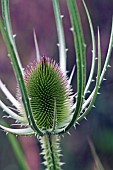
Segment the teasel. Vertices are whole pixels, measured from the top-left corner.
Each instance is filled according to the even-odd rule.
[[[59,52],[59,65],[54,60],[49,58],[46,56],[40,56],[36,35],[34,30],[34,38],[36,50],[36,60],[32,63],[28,65],[26,69],[23,69],[19,57],[10,21],[9,6],[9,0],[2,0],[2,9],[3,21],[0,17],[0,29],[5,41],[8,48],[9,53],[9,57],[11,61],[17,81],[17,99],[13,96],[0,79],[0,86],[1,90],[17,110],[18,114],[13,111],[0,100],[0,107],[12,118],[22,127],[19,129],[10,128],[0,125],[0,128],[7,132],[12,133],[16,135],[35,135],[39,140],[41,144],[45,161],[44,163],[48,170],[60,170],[63,163],[60,162],[60,145],[59,147],[60,136],[66,133],[69,133],[70,128],[77,125],[83,118],[85,118],[93,106],[102,82],[104,79],[105,73],[109,65],[109,61],[113,45],[113,21],[112,23],[111,34],[109,42],[108,50],[103,68],[101,70],[101,51],[100,38],[99,27],[98,30],[98,54],[96,54],[96,48],[95,37],[94,33],[93,26],[88,10],[84,1],[82,1],[85,8],[89,23],[91,36],[92,40],[92,61],[91,68],[88,80],[86,81],[86,47],[83,34],[78,10],[77,5],[75,0],[67,0],[67,3],[69,11],[72,26],[71,30],[73,33],[74,42],[76,54],[77,76],[77,91],[75,94],[71,85],[73,77],[75,73],[75,64],[68,78],[66,67],[67,51],[65,43],[65,39],[63,27],[62,22],[62,16],[60,12],[59,0],[52,0],[55,17],[59,43],[58,42]],[[90,87],[94,77],[94,73],[96,62],[97,60],[97,76],[95,80],[95,86],[91,93],[87,96]]]

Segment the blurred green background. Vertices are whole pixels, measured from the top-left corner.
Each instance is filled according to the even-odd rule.
[[[63,156],[62,159],[66,163],[63,168],[65,170],[96,170],[95,164],[89,147],[87,138],[90,137],[94,144],[97,153],[105,169],[106,170],[113,170],[113,52],[110,63],[112,67],[108,70],[106,75],[107,81],[103,82],[100,91],[101,95],[98,95],[96,102],[96,109],[92,108],[91,113],[87,116],[87,120],[88,121],[84,120],[78,125],[76,130],[72,129],[70,130],[71,136],[66,134],[63,139],[61,136],[61,144]],[[54,58],[58,63],[58,58],[57,35],[53,10],[51,0],[24,0],[11,0],[10,3],[11,15],[11,19],[14,32],[17,36],[16,35],[16,40],[18,49],[23,66],[24,68],[31,62],[35,59],[35,50],[33,38],[33,29],[35,29],[39,43],[39,47],[41,55],[45,55],[48,57]],[[96,41],[97,39],[97,26],[99,26],[101,35],[102,56],[103,64],[105,57],[106,53],[110,35],[111,23],[113,12],[113,0],[85,0],[91,15],[93,21]],[[29,166],[29,170],[37,170],[44,169],[43,165],[40,164],[42,158],[39,158],[40,146],[38,142],[35,138],[31,137],[18,137],[19,141],[24,153]],[[20,164],[19,164],[8,138],[4,132],[0,130],[0,170],[21,170]],[[7,56],[7,50],[0,33],[0,77],[14,95],[16,94],[16,88],[17,84],[14,75],[9,59]],[[70,74],[70,71],[75,63],[75,54],[72,35],[70,28],[71,27],[66,2],[66,0],[60,0],[61,10],[64,16],[63,21],[66,39],[66,45],[69,50],[67,54],[68,54],[67,62],[69,74]],[[77,0],[81,18],[85,39],[87,46],[87,76],[89,75],[91,60],[91,51],[92,49],[90,32],[88,23],[85,11],[81,0]],[[0,91],[0,97],[6,104],[10,105],[2,93]],[[76,91],[76,76],[75,76],[72,83],[74,91]],[[0,110],[0,121],[4,113]],[[0,16],[1,14],[1,7],[0,9]],[[10,122],[12,120],[7,120]]]

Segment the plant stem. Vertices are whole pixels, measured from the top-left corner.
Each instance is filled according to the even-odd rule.
[[[61,165],[64,164],[60,162],[60,157],[61,153],[60,155],[59,141],[59,137],[55,135],[47,134],[43,136],[43,138],[42,136],[40,141],[41,143],[42,148],[43,152],[42,150],[42,155],[44,155],[45,162],[44,163],[44,164],[47,168],[47,170],[61,170]]]

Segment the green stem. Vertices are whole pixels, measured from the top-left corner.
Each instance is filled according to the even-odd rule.
[[[55,135],[47,134],[43,136],[43,138],[42,136],[40,141],[41,143],[42,148],[43,152],[42,150],[42,155],[44,155],[45,162],[44,163],[44,164],[47,168],[47,170],[61,170],[61,165],[64,164],[60,162],[60,157],[61,153],[60,155],[59,141],[59,137]]]

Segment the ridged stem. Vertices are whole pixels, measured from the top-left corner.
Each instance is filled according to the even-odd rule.
[[[41,141],[42,151],[43,149],[42,154],[43,155],[45,160],[44,163],[44,164],[47,168],[47,170],[61,170],[61,165],[64,164],[60,162],[60,157],[61,153],[60,155],[59,141],[59,137],[55,135],[47,134],[42,137],[41,138],[40,143]]]

